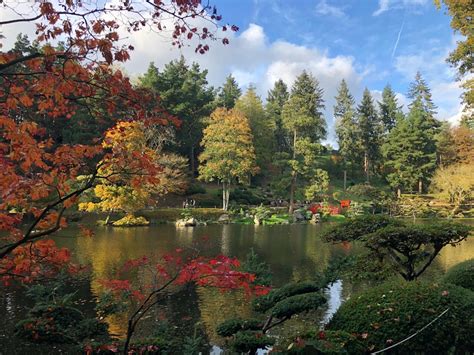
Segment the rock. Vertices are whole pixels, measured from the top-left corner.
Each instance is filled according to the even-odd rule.
[[[293,220],[294,222],[298,222],[305,221],[306,220],[305,216],[301,211],[297,210],[293,212]]]
[[[319,213],[314,213],[316,214],[313,214],[311,219],[310,222],[310,223],[315,224],[319,223],[321,219]]]
[[[196,219],[192,217],[188,219],[180,219],[176,221],[176,226],[179,227],[193,227],[197,225],[198,223]]]
[[[228,214],[223,214],[218,218],[218,222],[221,223],[226,224],[230,222],[230,218]]]
[[[257,225],[262,225],[263,220],[256,215],[254,217],[254,224]]]

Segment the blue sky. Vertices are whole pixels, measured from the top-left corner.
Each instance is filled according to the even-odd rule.
[[[334,122],[332,110],[338,85],[344,77],[355,98],[359,100],[364,88],[368,87],[376,99],[380,98],[381,90],[389,82],[396,92],[401,104],[407,105],[406,91],[417,70],[421,71],[432,90],[434,100],[438,107],[438,118],[452,122],[459,120],[461,108],[459,83],[455,82],[455,72],[445,61],[448,54],[455,46],[456,37],[449,25],[450,19],[443,10],[437,10],[431,0],[213,0],[225,22],[238,25],[241,31],[230,35],[230,45],[224,46],[219,42],[211,43],[211,50],[205,55],[194,54],[194,43],[187,48],[178,49],[171,46],[169,35],[143,31],[124,35],[135,48],[130,61],[123,66],[132,79],[144,72],[151,60],[160,68],[182,54],[190,61],[195,61],[208,71],[208,81],[215,87],[221,85],[227,75],[231,72],[244,90],[249,84],[254,84],[263,100],[276,79],[281,78],[290,86],[298,74],[305,69],[311,72],[319,81],[325,92],[326,108],[325,114],[330,134],[327,140],[334,145]],[[26,23],[16,27],[2,29],[8,41],[13,41],[18,32],[33,33]]]

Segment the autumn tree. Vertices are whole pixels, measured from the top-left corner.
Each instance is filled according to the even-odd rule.
[[[64,210],[74,204],[83,192],[93,187],[98,179],[104,179],[97,170],[106,168],[108,162],[125,158],[103,147],[100,142],[102,136],[80,144],[73,142],[55,142],[44,125],[51,120],[72,120],[83,112],[98,121],[111,116],[114,121],[145,119],[159,125],[172,125],[177,123],[176,119],[166,114],[159,105],[159,99],[147,90],[134,88],[121,72],[112,68],[111,63],[127,61],[133,48],[123,41],[118,30],[137,31],[147,26],[161,32],[165,16],[167,23],[171,23],[173,44],[180,47],[186,44],[187,39],[197,39],[196,52],[204,53],[209,49],[208,40],[216,39],[215,32],[221,19],[214,8],[194,1],[171,1],[164,3],[131,3],[102,5],[94,3],[66,1],[62,4],[38,2],[18,7],[16,3],[4,3],[2,10],[11,14],[0,21],[2,27],[28,22],[37,24],[34,46],[18,45],[16,49],[0,52],[0,149],[1,153],[0,164],[0,273],[3,281],[8,282],[11,277],[23,276],[25,280],[41,271],[40,262],[48,271],[70,261],[68,253],[55,247],[53,242],[40,240],[65,226]],[[122,162],[121,166],[143,172],[138,176],[146,180],[146,171],[154,165],[138,151],[133,160]],[[211,28],[193,25],[191,18],[204,18]],[[90,177],[79,185],[71,184],[80,174]],[[230,30],[238,29],[233,25]]]
[[[178,117],[181,122],[180,126],[176,129],[175,142],[179,154],[188,157],[190,165],[191,174],[194,175],[195,167],[195,158],[197,155],[199,147],[199,143],[202,137],[203,124],[202,120],[211,113],[213,108],[214,94],[213,88],[208,85],[207,78],[207,70],[201,70],[197,63],[187,64],[183,56],[178,60],[172,61],[165,66],[161,73],[151,62],[147,71],[140,79],[141,85],[151,89],[160,96],[162,107],[172,114]]]
[[[210,115],[209,125],[205,128],[202,143],[203,151],[199,157],[200,165],[199,169],[200,179],[207,181],[217,180],[222,183],[223,193],[223,210],[227,211],[229,204],[230,188],[233,183],[249,183],[249,176],[256,174],[258,170],[250,125],[248,120],[240,111],[233,109],[229,110],[222,108],[218,108]]]
[[[266,114],[264,108],[263,104],[260,98],[256,93],[256,89],[254,86],[250,86],[245,93],[237,101],[235,105],[235,109],[243,113],[244,115],[249,121],[253,138],[253,145],[255,150],[257,167],[258,166],[261,172],[266,171],[272,159],[273,144],[273,140],[275,128],[272,122]]]
[[[325,173],[319,172],[315,175],[316,163],[316,158],[322,149],[320,141],[326,134],[326,126],[324,117],[322,111],[324,108],[323,92],[317,80],[305,71],[298,77],[293,85],[290,97],[286,104],[284,105],[282,113],[283,125],[292,138],[291,157],[288,163],[291,169],[290,202],[290,214],[293,211],[295,191],[297,186],[297,180],[298,174],[312,178],[322,177]],[[317,179],[312,181],[310,185],[317,185],[321,182]]]
[[[474,128],[471,128],[465,125],[461,125],[452,129],[452,135],[454,144],[455,154],[455,158],[456,162],[463,164],[473,164],[474,160]]]
[[[474,62],[472,58],[472,54],[474,50],[474,34],[472,28],[472,19],[474,15],[474,5],[471,1],[465,0],[434,0],[439,8],[442,1],[445,5],[449,14],[452,18],[451,22],[451,26],[455,32],[460,34],[464,37],[457,41],[457,46],[450,54],[447,60],[458,72],[458,80],[463,80],[462,84],[464,91],[462,98],[465,105],[465,118],[472,120],[472,111],[474,108],[474,79],[471,77],[474,70]]]
[[[240,97],[242,93],[235,78],[230,74],[226,78],[226,79],[222,87],[218,91],[216,106],[230,109],[234,108],[236,101]]]

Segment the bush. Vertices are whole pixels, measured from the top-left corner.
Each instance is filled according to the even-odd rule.
[[[230,194],[230,200],[238,204],[245,205],[258,205],[265,202],[265,198],[262,196],[257,195],[255,192],[249,189],[242,187],[236,187]]]
[[[469,259],[450,268],[445,275],[443,279],[444,282],[449,283],[474,291],[474,259]]]
[[[394,351],[401,354],[414,353],[447,353],[454,350],[460,353],[474,349],[474,319],[471,314],[474,307],[474,293],[466,289],[450,284],[442,285],[419,282],[392,282],[371,289],[349,300],[341,306],[327,326],[328,330],[339,330],[358,334],[365,344],[367,351],[374,351],[379,350],[405,339],[420,330],[448,308],[448,312],[428,328],[422,331],[413,338],[396,347]]]
[[[277,303],[273,308],[271,313],[274,317],[281,318],[289,318],[296,314],[316,309],[318,307],[326,303],[326,298],[321,294],[314,292],[309,293],[300,294],[285,298]]]
[[[247,330],[260,330],[263,326],[262,321],[255,319],[230,319],[225,321],[217,326],[216,331],[218,335],[223,337],[227,337],[231,336],[240,331]]]
[[[255,353],[258,349],[262,349],[274,344],[275,340],[259,332],[247,331],[249,330],[236,333],[232,345],[232,349],[237,353]]]
[[[145,218],[141,216],[137,217],[132,215],[127,215],[122,218],[112,223],[113,226],[120,227],[126,227],[141,226],[145,226],[149,225],[149,221]]]
[[[202,186],[198,184],[190,184],[186,190],[185,193],[186,196],[198,194],[204,194],[206,193],[206,189]]]

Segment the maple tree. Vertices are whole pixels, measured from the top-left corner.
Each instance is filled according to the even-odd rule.
[[[255,284],[255,275],[240,270],[241,265],[238,259],[220,255],[209,259],[195,254],[186,256],[182,249],[178,249],[172,254],[163,255],[157,262],[153,257],[147,256],[127,261],[119,272],[116,279],[103,280],[104,287],[111,291],[118,301],[125,301],[135,306],[128,321],[127,332],[122,352],[127,355],[132,337],[140,320],[155,306],[163,301],[164,294],[172,292],[183,286],[191,284],[201,287],[211,287],[216,288],[224,292],[232,290],[244,290],[248,296],[254,295],[259,296],[265,295],[270,291],[269,287]],[[141,276],[142,281],[131,282],[128,276],[131,271]],[[134,280],[139,280],[138,276]]]
[[[209,50],[208,41],[217,39],[217,29],[228,30],[227,26],[218,26],[221,19],[215,8],[194,0],[126,2],[106,5],[68,0],[63,3],[39,2],[24,5],[13,2],[2,2],[5,11],[10,11],[12,15],[0,22],[0,26],[13,26],[19,23],[31,22],[36,25],[37,44],[29,47],[27,51],[15,49],[0,52],[0,230],[2,234],[0,242],[0,275],[6,283],[13,277],[20,276],[27,280],[39,272],[52,269],[38,265],[68,265],[70,261],[69,253],[56,247],[53,242],[38,241],[65,226],[64,210],[74,204],[82,193],[91,188],[101,179],[110,179],[119,174],[113,170],[111,175],[101,176],[99,171],[106,171],[113,164],[127,170],[142,171],[132,182],[137,185],[153,176],[142,172],[155,169],[155,165],[146,154],[136,151],[130,160],[123,150],[102,145],[100,139],[76,144],[65,144],[48,130],[49,122],[73,122],[80,115],[86,115],[96,121],[110,120],[112,126],[114,122],[125,120],[142,120],[155,125],[178,125],[178,120],[165,112],[159,105],[159,98],[148,90],[134,88],[127,77],[110,65],[128,60],[133,47],[123,41],[119,31],[131,32],[150,27],[156,31],[172,30],[172,44],[181,47],[190,39],[197,40],[196,51],[203,54]],[[89,176],[78,185],[72,183],[80,175]],[[197,19],[202,19],[214,29],[195,24]],[[229,30],[236,31],[236,26],[229,26]],[[28,257],[32,259],[28,262],[20,262]],[[222,42],[227,45],[228,40],[223,37]]]

